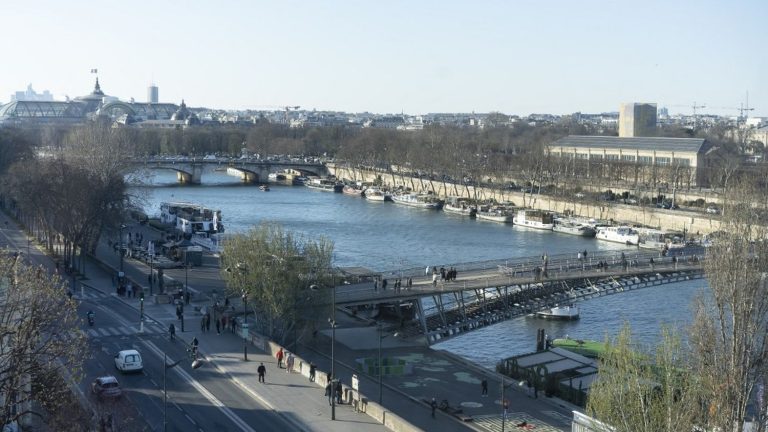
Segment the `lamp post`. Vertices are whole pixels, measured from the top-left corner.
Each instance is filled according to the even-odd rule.
[[[182,293],[182,300],[181,298],[182,303],[185,303],[186,301],[188,290],[188,274],[189,264],[188,259],[186,253],[185,254],[185,266],[184,264],[185,272],[185,280],[184,289]]]
[[[248,332],[247,309],[247,292],[244,291],[242,295],[243,305],[243,312],[244,312],[242,328],[243,334],[243,347],[244,361],[248,361],[247,352],[247,338]]]
[[[335,333],[336,323],[335,319],[336,303],[336,290],[335,281],[332,277],[332,311],[331,320],[332,332],[331,355],[331,369],[332,385],[337,379],[335,373]],[[336,402],[335,393],[335,385],[333,385],[332,392],[331,416],[332,420],[335,420],[335,400]]]
[[[122,275],[124,269],[123,262],[124,261],[123,256],[124,252],[123,247],[123,231],[125,227],[126,229],[126,225],[122,224],[121,223],[119,230],[120,241],[119,242],[120,267],[119,267],[121,275]]]
[[[182,360],[179,360],[169,365],[167,362],[167,357],[165,353],[163,353],[164,357],[163,383],[163,431],[167,431],[167,391],[166,380],[167,370],[176,367]]]

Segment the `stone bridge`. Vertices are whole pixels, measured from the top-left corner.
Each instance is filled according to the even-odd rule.
[[[145,158],[135,159],[131,162],[137,169],[158,170],[170,170],[176,172],[179,183],[188,184],[202,184],[204,174],[216,171],[225,172],[229,175],[239,177],[244,183],[266,183],[269,173],[288,172],[296,176],[321,176],[328,175],[328,171],[324,164],[317,162],[310,162],[287,160],[245,159],[231,158],[218,158],[214,159],[186,157],[167,157],[165,158]]]

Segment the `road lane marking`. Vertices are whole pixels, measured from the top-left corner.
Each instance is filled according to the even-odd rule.
[[[191,376],[182,368],[173,368],[174,371],[183,379],[191,385],[214,406],[216,407],[236,425],[242,430],[246,432],[257,432],[225,405],[201,384]],[[143,344],[152,351],[160,358],[165,358],[163,351],[150,341],[142,341]]]

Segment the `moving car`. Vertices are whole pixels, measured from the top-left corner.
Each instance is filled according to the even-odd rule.
[[[143,362],[140,353],[136,350],[121,350],[115,357],[115,367],[122,372],[139,372],[143,370]]]
[[[122,395],[122,391],[117,380],[114,376],[103,376],[95,379],[91,385],[92,392],[99,398],[117,398]]]

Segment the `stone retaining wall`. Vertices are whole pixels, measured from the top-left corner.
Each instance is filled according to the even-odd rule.
[[[678,231],[704,235],[720,229],[719,215],[679,210],[667,210],[641,206],[610,203],[600,203],[562,200],[551,196],[525,194],[521,192],[460,185],[365,169],[353,169],[329,164],[328,169],[338,178],[344,178],[373,183],[380,175],[384,184],[390,187],[405,186],[417,191],[428,190],[442,197],[451,196],[484,199],[494,199],[499,202],[511,202],[519,206],[563,213],[567,210],[579,216],[616,221]]]

